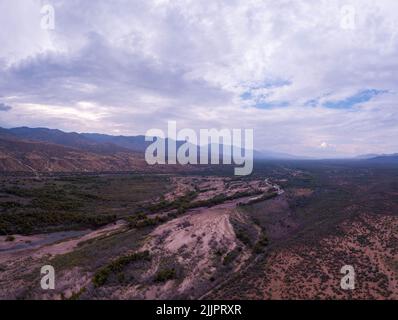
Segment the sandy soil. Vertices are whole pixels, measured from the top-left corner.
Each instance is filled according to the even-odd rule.
[[[45,255],[51,255],[51,256],[68,253],[77,247],[79,243],[102,236],[108,235],[125,227],[126,223],[122,220],[94,231],[89,230],[72,232],[65,232],[26,236],[15,235],[15,241],[11,242],[6,242],[4,237],[0,237],[1,244],[0,247],[0,264],[11,260],[27,257],[36,258],[40,258]]]
[[[268,256],[267,260],[263,265],[263,271],[255,277],[245,279],[248,283],[246,292],[238,292],[239,298],[233,291],[223,293],[231,298],[264,299],[398,299],[398,238],[394,230],[398,230],[398,217],[392,216],[381,216],[364,214],[353,221],[343,223],[340,227],[343,234],[325,237],[316,245],[296,245],[279,249]],[[356,286],[354,290],[342,290],[340,283],[343,276],[340,271],[344,265],[353,265],[356,275]]]
[[[29,236],[30,237],[16,236],[16,243],[12,244],[7,242],[7,246],[2,246],[3,249],[7,248],[9,251],[0,253],[0,299],[10,297],[24,297],[26,293],[34,291],[29,289],[33,284],[32,281],[35,283],[34,287],[37,287],[37,279],[31,279],[32,273],[37,269],[43,265],[44,261],[48,261],[48,257],[67,253],[72,251],[82,242],[99,237],[110,235],[121,230],[126,226],[125,222],[120,221],[115,224],[111,224],[95,231],[86,230],[80,235],[70,233],[64,233],[70,236],[74,235],[74,237],[52,242],[48,244],[47,241],[57,239],[53,234]],[[74,283],[73,287],[65,287],[65,296],[67,297],[87,283],[91,280],[77,268],[70,270],[61,277],[58,277],[57,288],[70,285],[71,281],[67,281],[68,278],[73,277]],[[28,248],[18,249],[12,250],[12,246],[16,246],[21,242],[25,244],[25,241],[31,241],[32,246]],[[55,295],[52,293],[47,296],[45,293],[41,292],[40,299],[61,299],[61,295]],[[59,293],[63,290],[57,290]]]
[[[229,252],[235,249],[237,245],[237,240],[229,218],[234,214],[234,204],[229,203],[211,208],[192,209],[189,214],[173,220],[158,227],[152,232],[142,250],[149,250],[154,258],[146,276],[156,273],[165,260],[181,268],[183,275],[180,280],[171,280],[162,284],[151,284],[144,287],[138,286],[120,288],[114,292],[114,297],[126,299],[136,298],[153,299],[167,299],[174,297],[194,298],[204,293],[212,284],[210,280],[219,271],[223,257]],[[243,260],[248,259],[243,250],[241,255],[235,260],[234,266],[239,267]],[[222,252],[221,256],[216,252]]]

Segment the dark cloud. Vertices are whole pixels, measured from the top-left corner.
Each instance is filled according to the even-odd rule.
[[[121,48],[112,47],[101,35],[92,32],[87,35],[87,43],[82,49],[72,55],[53,53],[38,55],[25,60],[4,71],[2,75],[0,94],[20,96],[26,101],[27,96],[32,103],[72,104],[82,101],[95,101],[104,105],[121,106],[132,105],[141,96],[147,94],[154,94],[177,101],[179,105],[187,105],[199,102],[204,105],[218,103],[225,103],[229,99],[229,94],[221,89],[212,86],[203,80],[189,79],[186,75],[190,70],[185,68],[160,64],[152,59],[135,54]]]

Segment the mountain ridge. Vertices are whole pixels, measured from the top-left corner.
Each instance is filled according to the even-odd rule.
[[[144,135],[132,136],[115,136],[106,134],[67,132],[58,129],[21,127],[6,129],[0,127],[0,172],[21,171],[55,172],[120,171],[145,171],[150,169],[144,158],[145,150],[152,142],[146,140]],[[253,150],[254,160],[306,160],[310,158],[275,152]],[[398,162],[398,154],[391,155],[368,155],[356,158],[364,161],[385,162]],[[220,157],[231,157],[231,152],[223,154],[223,144],[219,145]],[[176,141],[177,149],[187,141]],[[208,144],[208,151],[215,146],[212,144]],[[166,137],[166,156],[168,151],[167,145],[169,141]],[[197,149],[199,155],[200,146],[194,145]],[[169,166],[170,170],[174,170]]]

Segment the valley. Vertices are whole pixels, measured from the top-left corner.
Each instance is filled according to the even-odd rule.
[[[257,163],[254,175],[247,177],[231,177],[222,171],[188,174],[55,174],[38,177],[26,175],[3,175],[0,193],[1,208],[0,265],[0,299],[310,299],[395,299],[397,294],[397,233],[396,168],[387,166],[373,167],[349,163],[309,162],[288,162]],[[354,265],[357,273],[357,287],[353,292],[340,289],[340,268],[346,264]],[[48,291],[40,289],[40,268],[44,265],[53,265],[56,272],[56,289]]]

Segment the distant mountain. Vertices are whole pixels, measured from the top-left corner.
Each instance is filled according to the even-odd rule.
[[[391,163],[397,163],[398,165],[398,153],[394,154],[378,156],[367,160],[370,161],[374,162]]]
[[[68,133],[57,129],[37,128],[20,127],[18,128],[6,129],[0,128],[0,137],[13,138],[21,139],[27,141],[32,141],[50,143],[80,149],[86,151],[108,154],[112,154],[118,152],[125,152],[129,150],[115,144],[107,143],[99,143],[80,134],[74,132]]]
[[[285,153],[274,152],[270,151],[256,151],[255,149],[254,154],[254,158],[260,160],[303,160],[310,159],[310,158],[302,156],[298,156]]]
[[[201,169],[190,166],[175,166],[171,165],[154,167],[147,164],[144,158],[144,151],[151,142],[146,142],[144,136],[131,137],[94,134],[67,133],[56,129],[22,127],[10,129],[0,128],[0,172],[69,172],[114,172],[135,171],[144,172],[148,171],[171,172]],[[177,141],[177,148],[185,142]]]
[[[100,143],[107,143],[115,145],[131,150],[139,152],[145,152],[146,149],[150,142],[145,141],[145,136],[115,136],[103,134],[91,133],[83,133],[79,135],[85,139],[91,142]]]
[[[359,155],[354,158],[356,159],[363,160],[375,158],[380,156],[384,156],[383,155],[377,154],[362,154],[364,155]]]
[[[85,138],[79,134],[74,132],[68,133],[62,131],[57,129],[39,128],[18,127],[20,128],[4,129],[2,131],[11,135],[25,140],[29,140],[53,143],[71,147],[80,147],[94,145],[95,143],[90,140]]]
[[[56,129],[20,127],[9,129],[0,128],[0,171],[66,172],[80,172],[150,170],[144,159],[145,150],[153,142],[145,140],[145,136],[115,136],[103,134],[67,132]],[[254,159],[304,159],[293,155],[271,152],[261,152],[254,150]],[[219,149],[220,164],[223,157],[231,157],[231,147],[226,148],[227,152],[223,153],[224,145],[220,144]],[[208,145],[209,157],[209,163],[211,157],[210,150],[215,148],[215,145]],[[165,138],[166,148],[166,159],[167,157],[169,140]],[[168,166],[162,171],[181,169]],[[186,141],[177,141],[176,145],[177,149]],[[199,146],[193,145],[197,150],[198,158],[200,155]]]
[[[106,143],[137,152],[144,153],[147,148],[153,142],[145,140],[146,137],[142,135],[136,136],[115,136],[103,134],[91,133],[82,133],[81,136],[88,139],[89,141],[102,144]],[[176,144],[177,148],[186,142],[184,141],[177,141]],[[168,143],[170,139],[166,138],[165,140],[166,146],[166,153],[168,149]]]
[[[146,149],[152,142],[145,141],[145,136],[141,135],[137,136],[116,136],[104,134],[92,133],[86,133],[66,132],[56,129],[40,128],[18,127],[20,128],[4,129],[0,128],[0,137],[4,136],[19,138],[25,140],[47,142],[94,152],[105,153],[110,153],[132,151],[140,153],[144,153]],[[254,159],[303,159],[305,158],[287,154],[268,151],[260,151],[254,150]],[[177,148],[186,142],[184,141],[177,141]],[[223,146],[220,144],[220,154],[222,155]],[[167,145],[168,139],[166,139],[166,153],[167,151]]]

